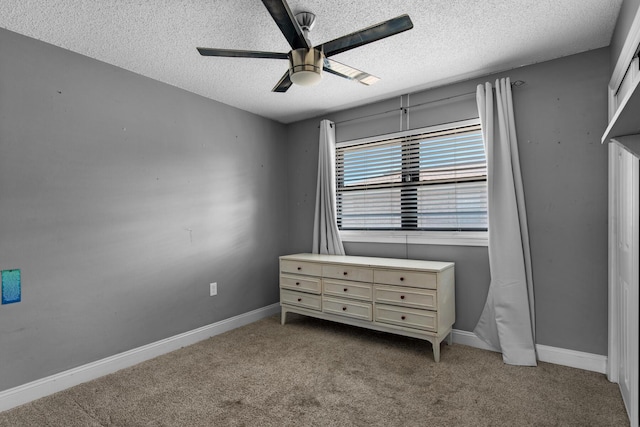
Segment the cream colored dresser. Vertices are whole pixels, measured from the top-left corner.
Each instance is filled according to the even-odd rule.
[[[454,276],[454,263],[368,257],[303,254],[280,256],[280,283],[281,323],[285,325],[287,312],[292,312],[338,322],[427,340],[432,343],[434,359],[438,363],[440,354],[440,343],[448,337],[447,341],[451,345],[451,332],[455,317]]]

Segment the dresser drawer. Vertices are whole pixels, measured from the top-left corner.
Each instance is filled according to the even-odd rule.
[[[401,270],[374,270],[374,282],[381,284],[399,285],[413,287],[432,289],[437,289],[437,274],[428,272],[405,271]]]
[[[374,301],[377,303],[383,303],[432,310],[437,310],[437,292],[434,290],[413,288],[394,286],[375,285],[374,292]]]
[[[280,287],[283,288],[296,290],[318,294],[322,293],[321,292],[321,279],[319,278],[308,276],[304,276],[284,275],[284,274],[280,276]]]
[[[371,321],[372,319],[372,305],[369,303],[359,302],[350,300],[334,298],[323,297],[322,304],[322,312],[329,313],[349,317]]]
[[[304,262],[289,260],[280,260],[280,268],[282,273],[291,273],[307,275],[316,276],[321,276],[322,268],[321,264],[319,264],[308,262]]]
[[[281,303],[293,305],[319,311],[322,309],[322,299],[320,295],[291,291],[285,289],[281,289],[280,294]]]
[[[392,324],[417,329],[433,331],[437,331],[437,312],[431,311],[400,307],[381,304],[375,304],[375,315],[374,319],[376,322]]]
[[[373,283],[373,270],[369,268],[356,267],[345,265],[338,265],[328,264],[322,266],[322,273],[323,277],[356,281]]]
[[[323,279],[322,283],[323,285],[323,294],[327,295],[358,299],[362,300],[371,301],[372,299],[372,285],[367,283],[345,281],[330,279]]]

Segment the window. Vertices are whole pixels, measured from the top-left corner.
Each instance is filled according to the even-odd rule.
[[[475,119],[455,123],[407,131],[359,140],[339,143],[336,148],[336,195],[338,228],[343,231],[466,232],[487,231],[487,168],[479,121]]]

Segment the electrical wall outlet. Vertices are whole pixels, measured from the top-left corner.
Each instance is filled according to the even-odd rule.
[[[210,296],[214,296],[217,295],[217,282],[212,282],[214,283],[210,283]]]

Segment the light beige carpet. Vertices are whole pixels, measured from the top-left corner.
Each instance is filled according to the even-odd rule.
[[[504,365],[499,354],[461,345],[443,346],[440,363],[434,363],[429,342],[380,333],[290,314],[287,325],[281,326],[277,315],[118,372],[55,394],[0,414],[0,426],[394,426],[625,426],[629,424],[617,385],[608,382],[605,375],[544,363],[535,368]]]

